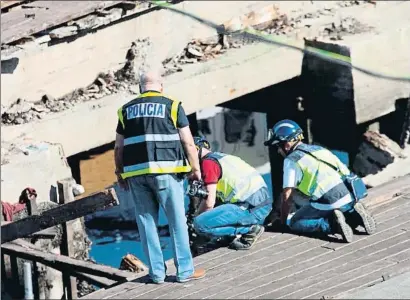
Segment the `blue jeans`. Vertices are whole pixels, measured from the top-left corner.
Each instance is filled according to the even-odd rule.
[[[251,226],[258,224],[263,224],[265,219],[273,208],[271,203],[264,206],[252,210],[246,209],[242,209],[239,205],[233,204],[223,204],[211,210],[201,214],[194,219],[194,227],[197,233],[203,235],[210,237],[234,236],[238,234],[244,234],[248,233]]]
[[[144,175],[132,177],[127,179],[135,204],[136,214],[136,218],[145,256],[147,257],[150,278],[156,282],[163,281],[166,275],[165,265],[157,229],[159,213],[159,204],[163,208],[168,220],[170,235],[173,247],[174,261],[177,271],[177,279],[185,279],[191,276],[194,272],[193,260],[190,250],[187,224],[187,220],[185,214],[183,180],[178,179],[172,175],[167,174],[163,175]]]
[[[319,210],[309,205],[306,205],[297,210],[295,214],[292,216],[289,227],[292,231],[310,233],[315,232],[332,233],[331,228],[329,222],[329,218],[332,216],[333,210]],[[349,214],[353,209],[354,201],[343,206],[339,209],[345,214]]]

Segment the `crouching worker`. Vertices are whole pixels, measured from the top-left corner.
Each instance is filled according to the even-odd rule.
[[[251,248],[264,231],[263,222],[270,212],[272,208],[272,201],[266,184],[260,174],[252,167],[238,157],[216,152],[211,152],[210,145],[208,141],[201,137],[195,137],[194,141],[197,148],[201,167],[202,179],[207,195],[203,196],[198,209],[197,215],[194,220],[194,227],[197,234],[213,238],[226,238],[231,240],[230,248],[238,250],[247,250]],[[223,203],[215,208],[216,201]]]
[[[338,158],[325,148],[315,145],[302,144],[303,132],[296,122],[289,120],[284,120],[277,123],[270,132],[265,145],[276,147],[279,154],[285,157],[284,164],[283,186],[281,212],[281,218],[282,224],[286,224],[290,208],[296,191],[300,192],[309,198],[309,205],[302,206],[290,219],[289,226],[292,231],[309,233],[314,232],[321,232],[327,234],[337,233],[342,235],[344,242],[351,242],[353,238],[353,231],[346,220],[355,220],[353,227],[359,225],[363,226],[368,234],[374,233],[376,228],[375,221],[362,203],[356,201],[344,180],[344,176],[350,176],[351,172]]]

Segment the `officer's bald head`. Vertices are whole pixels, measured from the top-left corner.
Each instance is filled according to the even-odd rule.
[[[148,65],[144,65],[140,70],[139,74],[139,78],[141,90],[141,94],[142,93],[149,90],[155,91],[162,92],[163,88],[163,80],[161,74],[162,68],[157,66]]]

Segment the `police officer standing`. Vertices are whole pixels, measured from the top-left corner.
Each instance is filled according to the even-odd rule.
[[[116,131],[115,156],[116,172],[119,184],[122,188],[130,191],[136,208],[136,217],[144,253],[147,257],[150,279],[157,284],[163,283],[166,275],[166,270],[157,229],[158,224],[159,206],[163,208],[168,219],[170,235],[174,249],[174,262],[177,268],[177,282],[184,282],[205,277],[205,271],[201,269],[194,270],[193,261],[189,245],[189,240],[185,214],[183,180],[184,175],[190,173],[191,180],[201,180],[201,176],[197,152],[189,126],[187,117],[179,101],[172,100],[162,94],[163,86],[159,69],[146,68],[140,72],[140,96],[122,106],[118,111],[118,123]]]

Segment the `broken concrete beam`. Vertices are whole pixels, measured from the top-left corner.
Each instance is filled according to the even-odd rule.
[[[53,30],[49,33],[50,37],[54,39],[59,39],[74,35],[78,33],[78,29],[77,26],[65,26],[67,27],[63,27],[57,28]]]
[[[364,135],[364,140],[360,146],[359,151],[353,163],[353,169],[359,176],[364,177],[368,175],[375,174],[381,171],[388,165],[394,162],[396,158],[402,159],[406,157],[399,145],[390,139],[385,135],[372,131],[367,131]]]
[[[298,52],[263,44],[259,44],[236,49],[227,55],[222,56],[217,60],[211,60],[202,64],[190,65],[182,72],[167,76],[164,83],[164,93],[181,100],[187,114],[228,101],[279,82],[287,80],[299,75],[302,58],[302,54]],[[117,94],[106,97],[100,102],[102,107],[97,110],[91,108],[91,104],[79,104],[75,113],[75,122],[72,113],[62,112],[58,118],[56,115],[41,122],[19,126],[5,126],[2,130],[2,138],[8,142],[23,134],[36,140],[49,140],[63,145],[65,154],[69,156],[108,143],[112,142],[112,132],[118,119],[115,113],[119,106],[135,98],[135,96],[128,94]],[[64,136],[55,131],[55,126],[59,126]],[[99,131],[92,130],[96,125]],[[187,98],[188,93],[192,97]],[[71,142],[76,139],[76,143]]]
[[[42,36],[26,42],[22,44],[18,45],[19,49],[29,50],[30,49],[39,49],[39,47],[47,46],[47,44],[51,39],[51,38],[48,34],[43,36]],[[3,55],[2,54],[2,59],[5,59],[7,55],[3,57]]]
[[[1,74],[1,104],[8,106],[19,97],[35,102],[46,92],[59,98],[79,87],[86,86],[91,83],[99,72],[108,70],[114,66],[121,66],[124,62],[124,49],[128,48],[132,41],[150,37],[154,45],[158,45],[158,60],[161,61],[180,52],[193,38],[205,38],[215,34],[215,30],[189,18],[167,10],[150,10],[145,13],[135,13],[113,26],[98,30],[92,34],[85,35],[71,43],[61,43],[57,46],[47,47],[41,53],[34,51],[27,53],[21,51],[13,54],[19,61],[17,70],[12,74]],[[186,1],[174,5],[175,6],[202,16],[215,22],[221,24],[233,16],[252,10],[255,5],[266,5],[265,1],[242,2],[216,1],[212,2],[196,1]],[[64,71],[64,77],[69,79],[63,84],[56,84],[58,77],[57,75]],[[167,47],[160,47],[166,43]],[[178,31],[173,30],[178,27]]]
[[[78,20],[73,23],[78,26],[79,30],[94,29],[104,25],[106,25],[121,18],[123,14],[123,9],[121,8],[115,8],[108,11],[103,11],[107,14],[103,16],[95,15],[90,15],[84,18]]]
[[[259,30],[265,29],[263,25],[268,26],[271,22],[279,17],[278,8],[273,4],[262,7],[260,7],[247,13],[247,14],[235,17],[223,23],[225,30],[232,32],[242,30],[249,27],[253,27],[258,26]]]

